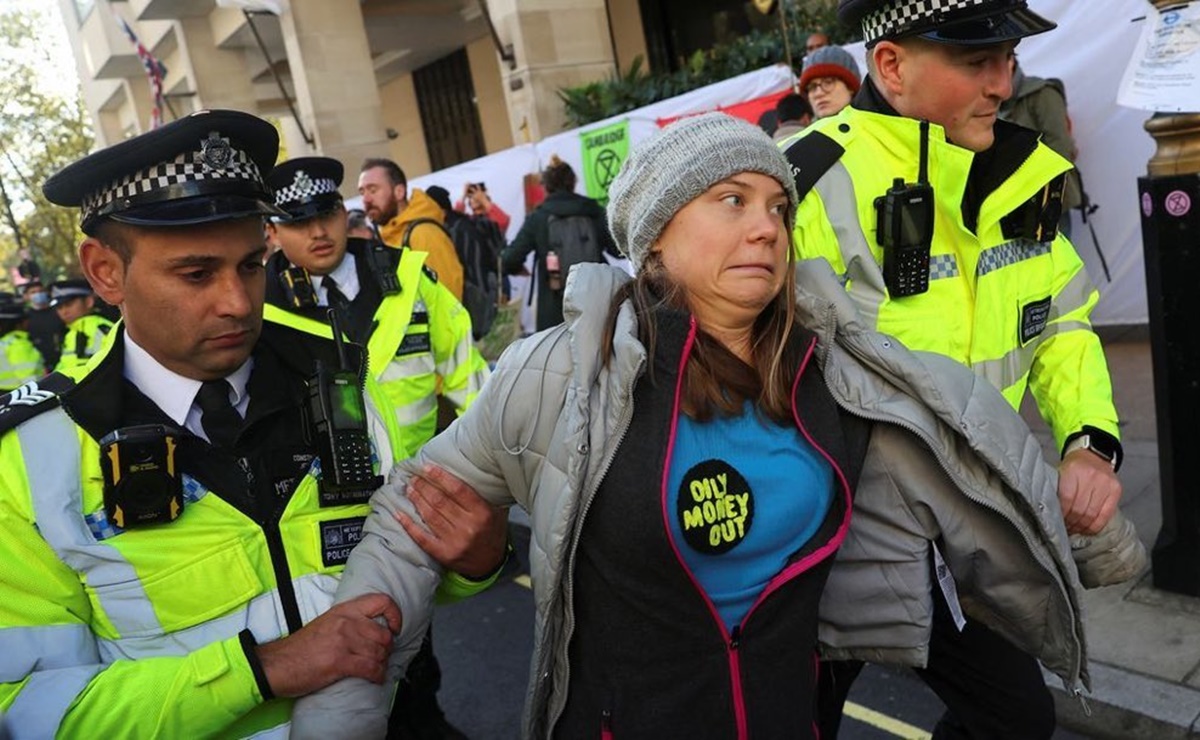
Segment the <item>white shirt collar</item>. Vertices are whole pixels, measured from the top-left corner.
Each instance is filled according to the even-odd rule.
[[[189,411],[201,386],[201,381],[184,377],[160,364],[126,332],[124,336],[124,376],[165,413],[172,420],[181,427],[186,425]],[[238,369],[225,378],[234,391],[233,406],[240,410],[245,409],[247,402],[247,383],[253,367],[253,357],[246,360]]]
[[[342,261],[330,274],[348,300],[354,301],[360,290],[355,258],[353,254],[347,251]],[[328,305],[328,299],[323,286],[324,276],[312,275],[311,280],[315,291],[320,298],[320,305]]]

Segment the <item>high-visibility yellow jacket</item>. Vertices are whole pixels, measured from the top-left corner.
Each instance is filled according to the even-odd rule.
[[[41,355],[31,341],[27,332],[18,328],[0,337],[0,391],[9,391],[29,381],[40,377],[43,373],[43,361]]]
[[[377,304],[366,341],[370,376],[378,382],[399,429],[395,454],[397,460],[412,456],[436,433],[439,394],[448,399],[460,414],[474,401],[489,374],[488,364],[473,345],[470,316],[450,291],[423,269],[426,253],[414,250],[386,251],[395,261],[400,291],[392,295],[380,295],[362,252],[367,243],[352,238],[350,249],[355,255],[360,283],[360,297],[355,298],[354,306]],[[325,316],[327,309],[294,309],[287,306],[277,285],[278,264],[287,261],[281,251],[268,263],[267,319],[327,338],[333,337]]]
[[[280,699],[264,701],[248,657],[247,633],[263,643],[291,633],[329,608],[343,566],[369,508],[368,504],[319,505],[320,463],[297,430],[301,416],[294,398],[316,356],[332,363],[331,343],[267,322],[256,349],[247,422],[251,440],[269,437],[271,448],[257,450],[237,463],[259,474],[236,477],[235,465],[214,465],[205,455],[219,454],[185,434],[178,449],[192,451],[179,459],[186,505],[174,522],[121,530],[105,517],[99,437],[130,421],[122,416],[138,403],[122,379],[123,331],[113,331],[93,363],[22,387],[0,401],[0,563],[5,563],[0,591],[0,711],[12,737],[286,737],[291,703]],[[369,376],[364,387],[378,472],[386,475],[394,460],[389,438],[397,431],[391,416],[376,410],[387,402]],[[248,492],[274,485],[275,513],[267,514],[263,496],[208,487],[233,475]],[[143,400],[141,413],[162,413]],[[289,483],[279,490],[280,464]]]
[[[1088,318],[1099,297],[1075,249],[1062,234],[1048,242],[1015,235],[1009,216],[1045,192],[1072,165],[1037,140],[1036,134],[1002,122],[997,124],[997,144],[987,153],[977,154],[948,142],[940,125],[929,126],[928,178],[935,195],[935,215],[928,292],[892,299],[884,285],[882,249],[876,240],[877,214],[875,201],[892,187],[896,177],[912,184],[918,180],[920,125],[917,120],[850,107],[782,143],[802,182],[806,165],[828,155],[830,140],[844,151],[802,198],[796,217],[795,248],[800,258],[827,258],[872,328],[895,336],[912,349],[936,352],[958,360],[995,385],[1016,409],[1028,386],[1060,446],[1086,424],[1119,437],[1110,379],[1101,346]]]
[[[62,353],[55,370],[64,371],[75,367],[86,365],[90,358],[98,353],[105,337],[113,329],[113,322],[97,314],[88,314],[71,322],[68,326],[64,337]]]

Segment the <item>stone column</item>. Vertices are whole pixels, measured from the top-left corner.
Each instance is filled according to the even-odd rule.
[[[247,70],[242,50],[225,50],[217,46],[209,19],[205,17],[189,17],[179,19],[177,29],[180,39],[180,45],[192,72],[192,88],[198,92],[194,104],[195,109],[229,109],[258,113],[255,92]]]
[[[615,72],[613,46],[605,0],[487,0],[487,5],[502,44],[511,44],[516,66],[502,60],[500,66],[513,134],[513,143],[519,144],[555,134],[566,128],[563,104],[556,92],[561,89],[611,77]]]
[[[295,92],[299,123],[314,141],[311,147],[300,141],[288,141],[289,157],[318,154],[340,159],[348,172],[341,191],[348,195],[355,193],[357,167],[366,156],[387,156],[388,146],[380,99],[359,0],[293,0],[280,22]]]

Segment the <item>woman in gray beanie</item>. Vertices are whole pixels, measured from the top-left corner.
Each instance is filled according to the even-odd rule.
[[[337,598],[364,592],[389,593],[405,613],[401,645],[416,648],[438,575],[417,544],[437,530],[437,500],[466,490],[447,470],[494,505],[520,504],[531,514],[531,570],[538,613],[524,737],[812,737],[817,606],[833,557],[847,530],[851,493],[865,447],[865,423],[842,416],[811,357],[817,339],[797,322],[790,228],[797,198],[787,161],[760,128],[719,113],[679,121],[634,149],[609,191],[608,221],[616,242],[637,269],[634,279],[607,265],[579,264],[567,276],[564,323],[510,346],[472,408],[376,494],[364,538],[351,557]],[[366,737],[386,725],[387,691],[361,682],[344,682],[299,704],[292,730],[307,738],[313,717],[340,736]]]

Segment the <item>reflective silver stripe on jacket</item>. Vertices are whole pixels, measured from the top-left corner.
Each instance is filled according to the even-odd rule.
[[[0,683],[15,683],[24,679],[36,670],[48,670],[96,664],[99,660],[96,642],[87,625],[78,623],[57,625],[4,628],[0,633]]]
[[[30,487],[35,522],[42,536],[62,561],[92,582],[125,584],[118,594],[97,590],[96,595],[112,625],[123,635],[150,634],[161,631],[159,621],[133,567],[117,549],[96,541],[83,516],[80,451],[77,429],[65,412],[60,408],[36,416],[17,428]]]
[[[871,250],[858,216],[854,185],[849,172],[843,163],[839,161],[820,178],[815,187],[824,206],[828,220],[833,228],[845,268],[843,283],[849,283],[848,291],[855,299],[863,319],[868,321],[872,327],[877,325],[879,308],[887,297],[881,270]]]
[[[259,643],[266,642],[283,637],[285,620],[277,591],[273,591],[254,598],[243,608],[221,617],[215,618],[189,628],[165,634],[119,638],[114,640],[98,639],[101,658],[105,664],[124,659],[134,660],[162,656],[184,656],[210,644],[236,636],[244,629],[250,629]]]
[[[54,737],[70,705],[100,670],[99,665],[90,665],[36,672],[32,674],[8,710],[4,720],[4,729],[8,730],[12,740],[43,740]]]

